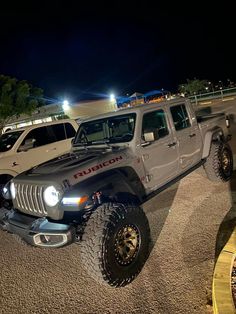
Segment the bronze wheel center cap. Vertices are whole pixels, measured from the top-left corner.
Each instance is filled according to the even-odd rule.
[[[115,246],[116,258],[119,264],[125,265],[131,263],[134,257],[135,257],[139,247],[139,234],[138,230],[135,226],[131,225],[126,225],[119,230],[117,234]]]

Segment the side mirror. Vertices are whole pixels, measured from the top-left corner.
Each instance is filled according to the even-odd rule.
[[[151,142],[155,141],[155,139],[154,132],[145,132],[144,135],[144,140],[147,142]]]
[[[21,145],[18,150],[20,152],[25,152],[34,147],[34,143],[37,141],[33,138],[31,139],[26,139],[24,145]]]

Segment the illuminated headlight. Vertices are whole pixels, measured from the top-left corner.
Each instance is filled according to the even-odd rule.
[[[4,197],[3,198],[8,200],[11,199],[12,199],[10,188],[10,182],[8,182],[3,188],[1,192],[0,190],[0,195]]]
[[[54,206],[59,202],[60,198],[60,193],[54,186],[50,186],[45,189],[43,194],[45,203],[49,206],[52,207]]]
[[[3,193],[5,194],[9,191],[8,190],[5,186],[3,189]]]
[[[63,205],[70,205],[68,206],[72,205],[71,206],[75,205],[79,205],[87,201],[88,199],[89,198],[85,195],[86,196],[78,197],[64,197],[62,200]]]
[[[12,199],[15,199],[16,195],[16,190],[15,186],[13,182],[11,182],[10,186],[10,190]]]

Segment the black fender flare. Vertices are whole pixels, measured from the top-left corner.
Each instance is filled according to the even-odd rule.
[[[204,159],[208,157],[210,152],[211,146],[212,141],[225,141],[225,137],[222,128],[218,127],[214,127],[214,128],[206,132],[204,142],[203,148],[202,159]]]

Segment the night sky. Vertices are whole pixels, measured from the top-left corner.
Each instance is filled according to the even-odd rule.
[[[216,82],[220,80],[224,82],[228,79],[236,82],[236,50],[235,46],[236,30],[233,7],[228,2],[223,2],[218,7],[216,3],[206,7],[206,3],[194,2],[187,4],[173,6],[170,2],[155,2],[155,6],[144,0],[140,6],[137,2],[108,2],[96,1],[96,5],[88,1],[83,5],[79,2],[32,1],[32,4],[18,4],[10,3],[8,8],[2,6],[0,12],[1,39],[0,54],[0,73],[29,81],[33,85],[43,88],[45,96],[52,101],[67,98],[71,101],[105,96],[112,92],[119,96],[139,92],[145,92],[155,89],[163,89],[175,92],[179,84],[186,83],[186,79],[206,79]]]

